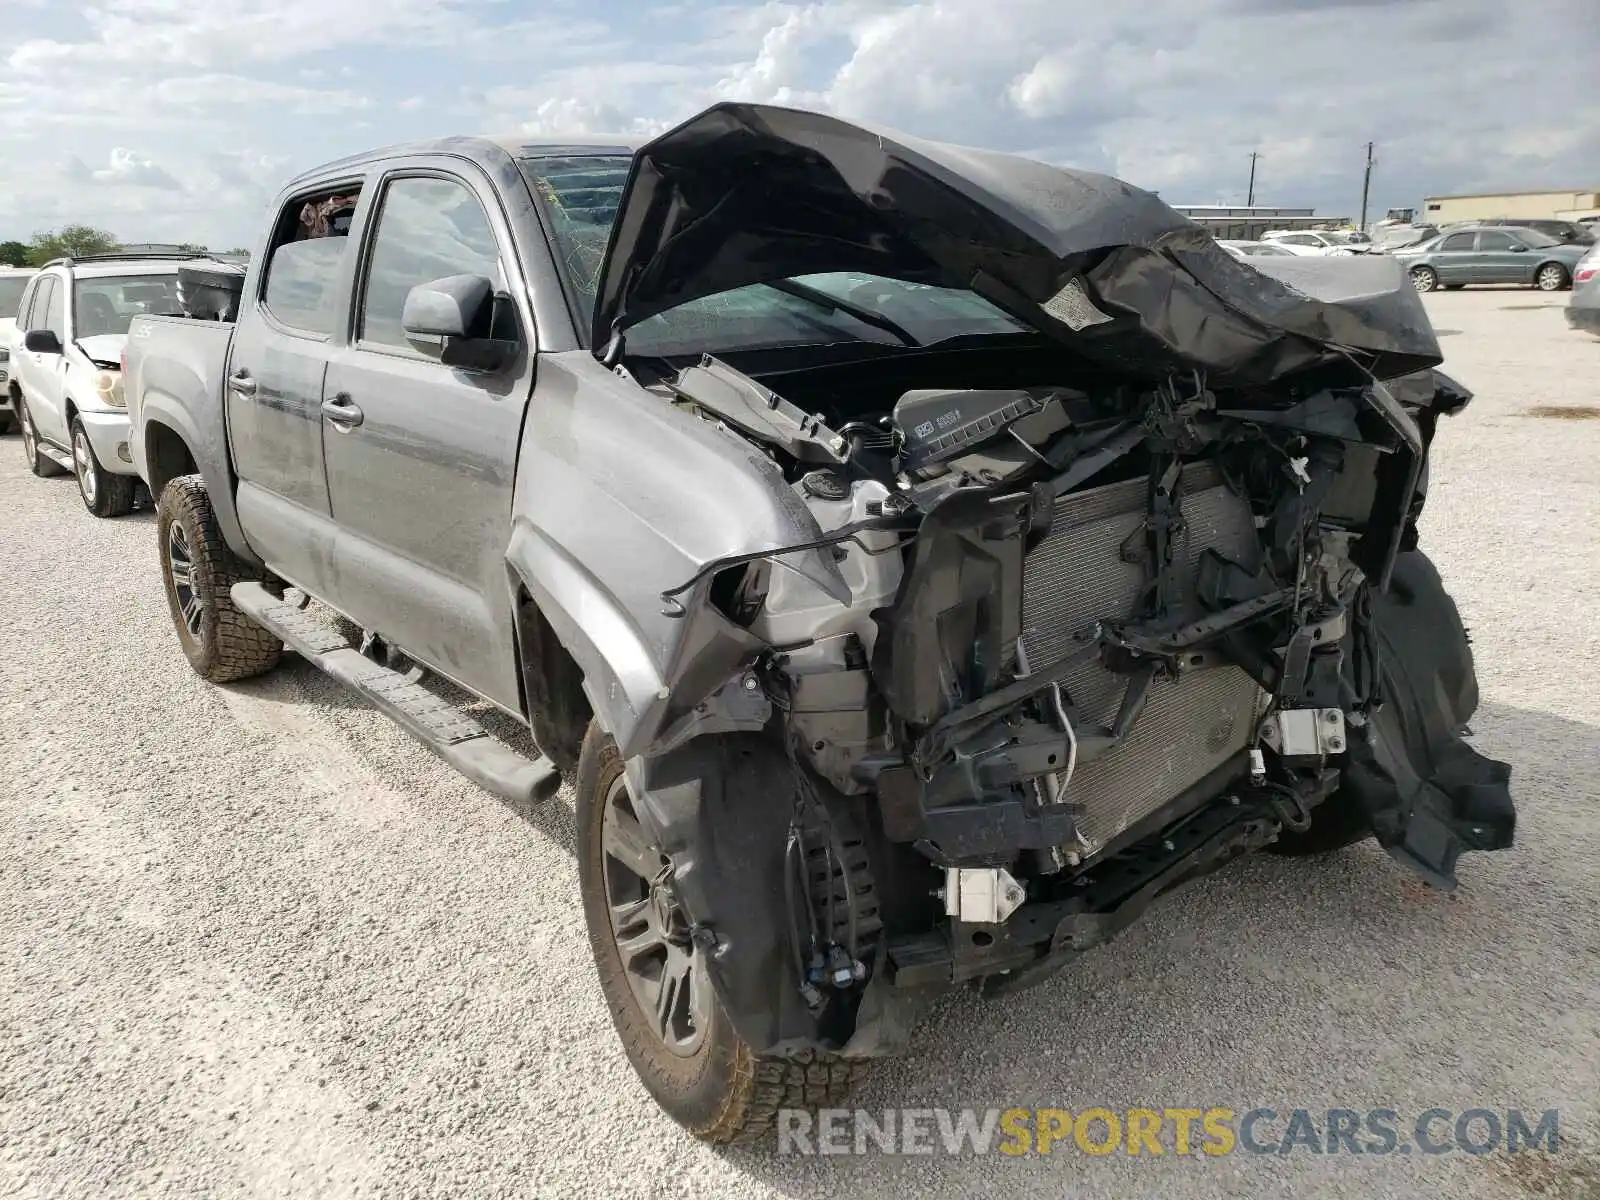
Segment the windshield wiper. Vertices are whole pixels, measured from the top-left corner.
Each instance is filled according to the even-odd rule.
[[[900,324],[887,317],[821,290],[791,279],[783,279],[767,284],[773,289],[831,310],[845,313],[868,325],[889,333],[908,347],[921,346],[916,338]]]

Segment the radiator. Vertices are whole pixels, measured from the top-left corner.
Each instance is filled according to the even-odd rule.
[[[1093,853],[1173,799],[1248,746],[1261,692],[1243,669],[1231,665],[1193,671],[1151,684],[1145,709],[1122,746],[1078,767],[1061,801],[1084,806],[1078,824]],[[1148,482],[1140,478],[1066,496],[1057,502],[1051,532],[1024,560],[1023,642],[1028,662],[1037,670],[1074,650],[1073,634],[1099,618],[1128,618],[1147,580],[1144,564],[1123,562],[1120,549],[1130,535],[1141,539]],[[1192,596],[1200,556],[1209,546],[1253,566],[1260,552],[1248,504],[1225,487],[1211,464],[1194,464],[1186,467],[1176,490],[1186,530],[1174,543],[1176,596]],[[1085,727],[1109,727],[1121,704],[1128,680],[1092,661],[1081,665],[1063,686]]]

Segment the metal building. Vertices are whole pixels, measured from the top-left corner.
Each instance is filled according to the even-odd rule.
[[[1488,193],[1471,195],[1432,196],[1424,199],[1423,220],[1432,225],[1506,217],[1515,218],[1578,220],[1583,217],[1600,214],[1600,187],[1587,190]]]
[[[1343,217],[1318,217],[1313,208],[1300,208],[1268,206],[1174,205],[1174,210],[1203,226],[1217,239],[1255,240],[1270,230],[1323,229],[1341,229],[1350,227],[1350,219]]]

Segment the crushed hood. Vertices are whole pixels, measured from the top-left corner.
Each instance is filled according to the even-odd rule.
[[[717,104],[637,151],[598,281],[591,346],[600,355],[619,331],[680,304],[742,286],[819,272],[856,271],[977,292],[1040,331],[1109,366],[1149,379],[1199,367],[1220,382],[1264,383],[1353,354],[1378,375],[1388,377],[1435,366],[1441,359],[1429,318],[1397,262],[1385,256],[1234,260],[1204,230],[1150,194],[1107,175],[1055,167],[1031,159],[917,139],[819,114],[761,105]]]
[[[127,334],[99,334],[77,338],[77,344],[90,359],[98,363],[110,364],[114,367],[120,364],[121,356],[127,341]]]

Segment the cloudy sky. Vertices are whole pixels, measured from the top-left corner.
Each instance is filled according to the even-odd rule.
[[[415,136],[468,132],[660,131],[720,97],[812,106],[942,139],[1001,148],[1120,175],[1177,203],[1244,202],[1251,150],[1259,151],[1258,202],[1313,205],[1331,216],[1357,213],[1365,142],[1377,142],[1373,215],[1433,193],[1600,185],[1600,0],[941,0],[932,4],[855,0],[756,4],[570,0],[8,0],[0,72],[0,240],[80,220],[133,240],[194,240],[220,247],[252,241],[270,195],[289,174],[344,153]]]

